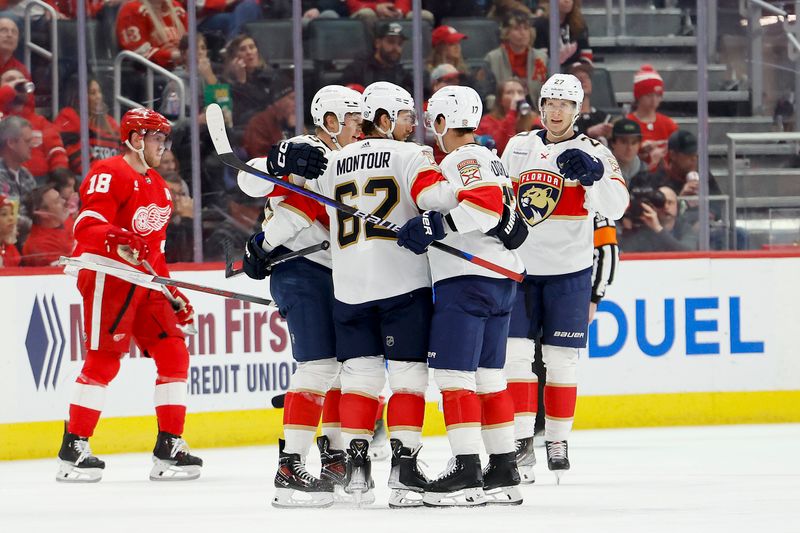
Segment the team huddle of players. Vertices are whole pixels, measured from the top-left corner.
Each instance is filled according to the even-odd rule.
[[[539,103],[545,129],[514,136],[501,158],[475,142],[473,133],[482,116],[482,101],[471,87],[451,86],[438,91],[430,98],[423,121],[446,156],[438,166],[429,147],[406,142],[416,124],[414,100],[406,90],[387,82],[373,83],[361,94],[341,86],[326,86],[315,95],[311,111],[317,134],[298,136],[272,148],[268,157],[253,159],[249,165],[374,216],[366,220],[243,171],[237,176],[241,190],[254,197],[269,196],[263,230],[247,240],[243,268],[254,279],[270,278],[270,291],[289,327],[297,366],[284,406],[284,426],[273,503],[276,507],[326,507],[338,501],[374,502],[370,448],[380,394],[387,380],[391,391],[386,414],[391,440],[390,507],[521,504],[520,482],[533,482],[533,440],[538,384],[532,369],[535,337],[540,337],[548,374],[545,392],[547,466],[558,476],[569,468],[567,441],[575,411],[577,357],[586,344],[592,289],[594,213],[613,219],[621,217],[629,198],[616,161],[604,146],[572,129],[584,95],[578,79],[558,73],[543,86]],[[445,423],[453,457],[440,477],[430,480],[418,464],[429,371],[441,392]],[[317,439],[322,465],[319,478],[310,474],[304,465],[321,418],[323,435]],[[331,240],[331,250],[273,265],[276,259],[324,240]],[[481,466],[481,442],[490,459]]]
[[[250,161],[255,168],[299,186],[293,192],[255,174],[239,173],[239,187],[251,196],[268,198],[262,231],[248,238],[243,264],[249,277],[270,280],[270,292],[288,324],[297,368],[284,403],[284,425],[273,505],[280,507],[325,507],[339,500],[374,502],[370,447],[381,393],[388,377],[387,423],[391,436],[390,507],[521,504],[520,482],[533,482],[533,441],[538,382],[533,370],[534,338],[540,339],[548,379],[544,388],[545,438],[548,468],[558,476],[569,468],[567,444],[575,409],[578,354],[585,345],[591,305],[595,215],[617,220],[628,204],[628,193],[616,162],[605,146],[573,130],[584,95],[577,78],[557,73],[544,84],[539,103],[544,128],[512,137],[501,159],[473,139],[483,110],[480,98],[470,87],[445,87],[430,97],[424,121],[446,156],[438,165],[430,148],[407,142],[417,123],[413,98],[404,89],[386,82],[373,83],[361,94],[341,86],[326,86],[314,96],[311,112],[317,135],[303,135],[273,146],[268,156]],[[86,359],[77,380],[59,453],[58,481],[99,482],[106,464],[92,454],[89,443],[105,403],[106,388],[120,369],[120,360],[133,339],[156,364],[155,402],[158,426],[151,480],[196,479],[203,461],[190,453],[183,437],[189,357],[184,340],[195,316],[187,297],[174,287],[165,293],[92,270],[80,270],[77,285],[83,297]],[[170,123],[153,110],[135,109],[122,116],[121,129],[124,154],[95,163],[80,188],[82,208],[75,222],[76,256],[87,262],[169,276],[163,251],[172,204],[168,187],[155,170],[169,141]],[[418,464],[430,368],[441,395],[452,459],[441,476],[430,480]],[[319,477],[311,475],[304,466],[321,418],[323,435],[316,440],[323,466]],[[276,259],[328,240],[331,249],[281,262]],[[304,194],[306,190],[335,200],[324,205]],[[488,465],[480,465],[481,442],[489,456]],[[338,202],[358,210],[337,210],[330,204]],[[594,289],[602,284],[599,266]]]

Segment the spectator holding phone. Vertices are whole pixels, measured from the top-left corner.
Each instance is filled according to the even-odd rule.
[[[499,83],[492,110],[483,116],[478,127],[474,133],[478,136],[490,136],[494,141],[498,155],[502,154],[510,138],[522,131],[530,131],[538,120],[538,116],[525,92],[525,88],[520,80],[515,78],[511,78],[500,84]]]

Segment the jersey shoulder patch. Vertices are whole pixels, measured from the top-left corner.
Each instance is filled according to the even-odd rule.
[[[468,186],[483,179],[480,172],[480,164],[476,158],[467,158],[456,164],[456,167],[460,175],[463,185]]]

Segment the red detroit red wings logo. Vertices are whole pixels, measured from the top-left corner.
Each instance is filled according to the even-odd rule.
[[[135,232],[141,235],[147,235],[155,231],[159,231],[166,226],[171,216],[171,206],[160,207],[153,203],[148,205],[139,207],[134,214],[132,220],[132,227]]]

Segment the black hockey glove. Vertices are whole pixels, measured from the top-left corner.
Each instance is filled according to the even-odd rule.
[[[524,242],[528,235],[528,228],[526,223],[515,210],[511,210],[508,205],[504,205],[504,209],[500,221],[496,227],[487,232],[487,235],[496,236],[504,245],[507,249],[512,250],[517,249]]]
[[[243,269],[247,276],[253,279],[262,280],[271,274],[272,268],[269,263],[274,254],[271,252],[266,252],[262,247],[264,240],[264,232],[259,232],[251,236],[246,243],[245,252],[243,258]]]
[[[421,215],[411,219],[404,224],[400,229],[397,235],[398,241],[398,245],[406,248],[418,255],[425,253],[428,247],[433,241],[443,239],[446,235],[443,215],[435,211],[426,211]]]
[[[579,181],[584,186],[588,187],[603,177],[604,169],[602,162],[595,157],[579,149],[572,148],[566,150],[557,157],[557,164],[559,169],[565,178]]]
[[[271,174],[278,176],[283,176],[294,174],[310,179],[316,179],[325,171],[327,164],[327,159],[319,148],[303,143],[293,143],[286,140],[272,146],[268,154],[267,171]]]

